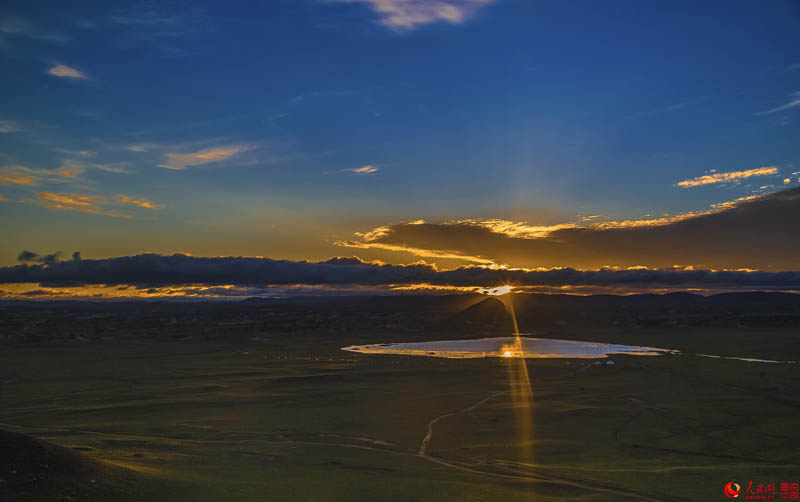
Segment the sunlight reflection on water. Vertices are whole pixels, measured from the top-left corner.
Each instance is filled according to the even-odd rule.
[[[612,354],[620,354],[654,356],[679,353],[674,350],[648,347],[529,337],[520,336],[520,345],[514,336],[463,340],[452,340],[410,343],[376,344],[344,347],[342,350],[362,353],[408,355],[451,358],[513,357],[536,358],[604,358]]]

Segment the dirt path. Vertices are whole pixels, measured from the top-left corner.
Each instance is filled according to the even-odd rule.
[[[450,412],[437,416],[428,422],[426,434],[421,443],[417,455],[429,461],[458,471],[500,478],[520,480],[520,481],[546,483],[554,484],[598,492],[609,493],[620,496],[651,502],[666,502],[666,500],[653,497],[647,494],[595,483],[572,479],[562,478],[532,472],[532,466],[525,465],[526,473],[505,473],[482,470],[475,467],[449,461],[427,454],[427,447],[432,437],[434,425],[443,419],[457,415],[471,412],[491,399],[506,392],[495,392],[476,402],[463,410]],[[512,465],[512,462],[506,462],[505,465]]]
[[[506,392],[495,392],[485,397],[466,408],[437,416],[428,423],[427,432],[417,452],[392,449],[375,445],[287,439],[279,440],[258,439],[254,438],[237,440],[201,440],[157,435],[129,434],[56,427],[31,427],[7,423],[0,423],[0,427],[51,432],[68,432],[91,435],[121,437],[143,440],[156,440],[182,442],[199,444],[210,443],[248,443],[259,442],[271,444],[298,445],[338,448],[348,448],[419,458],[460,472],[532,483],[545,483],[571,487],[595,492],[608,493],[649,502],[667,502],[681,499],[668,498],[670,499],[656,498],[650,495],[598,483],[576,479],[571,479],[536,473],[533,466],[506,462],[499,463],[508,466],[515,464],[519,467],[524,468],[525,472],[498,472],[491,470],[481,470],[479,464],[471,465],[431,456],[425,451],[432,436],[434,425],[442,419],[452,416],[471,412],[491,399]],[[246,431],[255,436],[262,436],[266,434]]]
[[[427,446],[432,436],[433,430],[433,426],[439,421],[445,418],[459,414],[468,413],[475,409],[494,397],[505,392],[495,392],[466,408],[460,411],[452,412],[437,416],[428,423],[427,428],[427,432],[421,443],[418,453],[419,456],[426,456],[426,452]]]

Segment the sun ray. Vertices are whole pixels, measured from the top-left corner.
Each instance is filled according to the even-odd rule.
[[[506,367],[508,372],[510,393],[517,427],[516,435],[518,442],[521,462],[533,462],[533,391],[527,365],[525,350],[520,333],[513,302],[513,288],[510,284],[482,291],[482,293],[492,296],[497,296],[504,304],[512,320],[514,331],[514,345],[501,347],[501,355],[508,360]]]

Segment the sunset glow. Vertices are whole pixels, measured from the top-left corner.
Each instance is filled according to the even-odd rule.
[[[487,289],[483,289],[479,290],[480,293],[491,296],[501,296],[509,293],[513,290],[511,286],[505,285],[506,286],[501,286],[494,288]]]
[[[0,0],[0,479],[0,500],[103,502],[478,500],[515,502],[666,501],[781,498],[797,495],[800,317],[800,0],[678,2],[629,0],[266,0],[235,2],[204,0]]]

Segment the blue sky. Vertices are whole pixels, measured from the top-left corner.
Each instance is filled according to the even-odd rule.
[[[531,226],[625,221],[709,210],[715,204],[800,186],[800,8],[796,2],[572,2],[516,0],[386,0],[218,2],[52,2],[47,6],[12,0],[0,5],[0,100],[0,232],[0,262],[13,265],[21,249],[73,252],[97,258],[146,252],[260,256],[316,260],[344,254],[405,264],[426,254],[375,246],[343,247],[373,229],[419,219],[434,223],[498,220]],[[715,173],[750,172],[769,167],[761,173],[684,187],[676,183]],[[447,267],[470,261],[441,259]],[[424,248],[404,240],[402,246]]]

